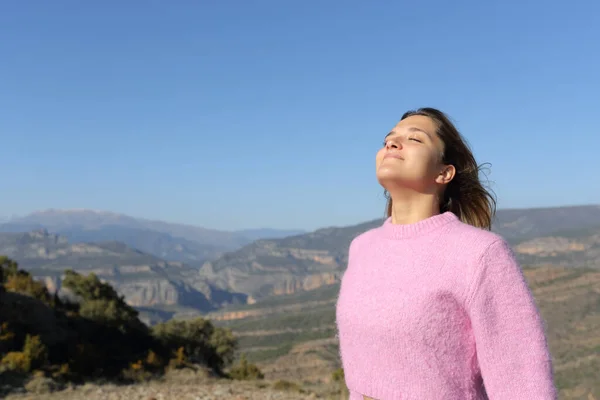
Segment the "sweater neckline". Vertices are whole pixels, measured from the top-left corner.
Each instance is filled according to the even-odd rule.
[[[453,213],[447,210],[446,212],[429,217],[416,223],[404,224],[396,224],[392,223],[392,218],[388,217],[383,223],[382,228],[383,233],[389,238],[394,239],[404,239],[423,235],[439,228],[451,222],[458,221],[458,217]]]

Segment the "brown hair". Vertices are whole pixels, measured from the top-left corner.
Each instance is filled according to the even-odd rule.
[[[416,115],[426,116],[432,119],[437,125],[437,134],[444,144],[444,151],[442,157],[442,163],[454,165],[456,171],[454,177],[445,189],[440,206],[440,213],[448,211],[452,212],[463,222],[481,228],[490,230],[496,209],[496,201],[491,192],[484,187],[479,178],[480,166],[478,166],[470,148],[465,140],[446,114],[434,108],[421,108],[416,110],[408,111],[402,116],[401,120]],[[387,202],[386,211],[388,217],[392,216],[392,200],[386,191]]]

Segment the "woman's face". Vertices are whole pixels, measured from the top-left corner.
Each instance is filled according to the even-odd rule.
[[[436,123],[427,116],[415,115],[400,121],[385,138],[383,147],[376,154],[376,174],[379,182],[387,191],[392,191],[396,188],[409,188],[424,193],[434,193],[441,183],[447,183],[444,178],[444,166],[441,161],[444,148],[442,141],[436,134],[437,128]]]

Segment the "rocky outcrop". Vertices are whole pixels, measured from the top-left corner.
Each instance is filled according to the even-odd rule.
[[[304,309],[308,309],[323,306],[331,306],[334,302],[336,298],[327,298],[329,299],[316,301],[304,300],[284,305],[265,305],[265,306],[252,309],[242,309],[227,311],[229,309],[208,314],[208,316],[211,320],[220,321],[230,321],[253,317],[265,317],[269,315],[286,313],[287,312],[297,312]],[[276,298],[270,298],[271,301],[276,300]]]
[[[6,255],[17,261],[23,269],[29,270],[35,278],[43,281],[51,292],[64,292],[61,283],[65,269],[70,269],[83,274],[95,273],[100,279],[111,284],[118,292],[124,296],[127,303],[136,307],[188,307],[203,313],[218,309],[225,303],[245,302],[245,296],[241,294],[232,294],[213,286],[210,282],[198,275],[197,270],[179,262],[168,262],[131,248],[122,243],[115,242],[97,243],[71,243],[63,237],[40,230],[26,233],[0,233],[0,254]]]
[[[246,294],[249,302],[258,302],[270,296],[289,295],[306,291],[310,291],[339,282],[347,262],[347,252],[351,240],[359,234],[380,224],[380,219],[359,225],[340,228],[325,228],[306,234],[279,239],[257,241],[237,251],[228,253],[217,259],[203,264],[198,273],[221,288],[233,292]]]
[[[335,271],[333,272],[326,272],[318,274],[313,274],[302,277],[293,277],[289,279],[283,279],[277,284],[273,285],[272,294],[275,295],[290,295],[302,291],[308,291],[320,288],[325,285],[330,285],[340,281],[341,275],[341,271]]]
[[[516,246],[515,247],[515,251],[520,254],[538,255],[544,257],[550,256],[550,258],[559,254],[585,251],[596,245],[600,245],[600,241],[595,241],[593,237],[588,238],[588,240],[581,240],[562,237],[547,237],[545,238],[539,238],[523,242]]]
[[[575,237],[572,232],[570,236],[553,236],[536,238],[519,243],[514,246],[514,250],[523,264],[532,265],[555,264],[555,265],[583,267],[600,268],[600,227],[596,230],[585,230]]]

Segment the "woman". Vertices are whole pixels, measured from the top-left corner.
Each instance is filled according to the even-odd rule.
[[[476,161],[459,133],[444,113],[430,107],[405,113],[401,120],[387,136],[376,157],[376,177],[389,196],[386,219],[383,224],[356,237],[350,245],[348,267],[343,277],[336,310],[341,359],[351,399],[375,399],[464,400],[468,399],[515,400],[556,399],[551,358],[547,345],[543,322],[522,272],[506,242],[490,230],[496,202],[479,181]]]

